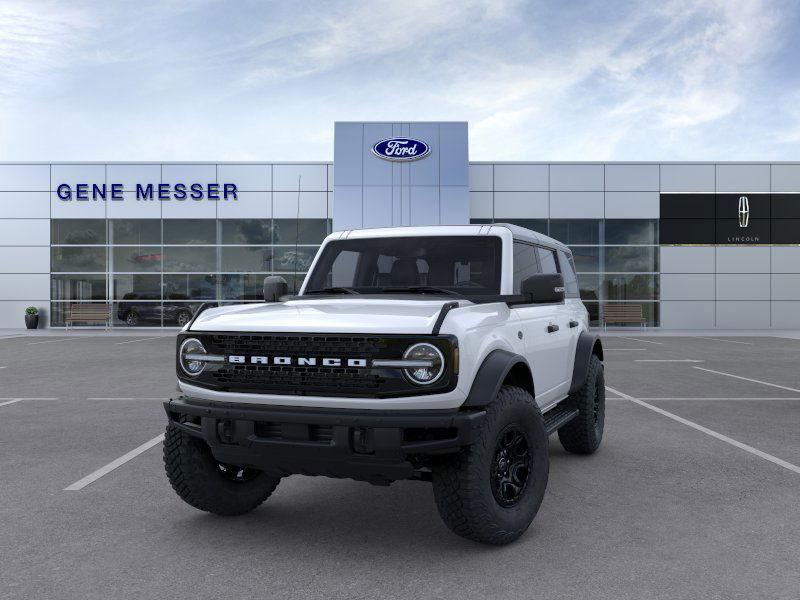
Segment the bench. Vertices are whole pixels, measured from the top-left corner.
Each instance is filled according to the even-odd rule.
[[[71,303],[65,319],[65,324],[67,328],[76,323],[98,323],[102,322],[107,329],[110,325],[111,317],[111,308],[109,304],[91,303]]]
[[[608,324],[612,323],[621,324],[637,324],[642,327],[646,327],[646,320],[643,314],[643,308],[641,304],[605,304],[603,310],[604,315],[603,318],[604,328],[607,328]]]

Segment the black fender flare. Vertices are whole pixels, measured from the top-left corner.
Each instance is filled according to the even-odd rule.
[[[602,344],[598,335],[587,331],[582,331],[577,342],[574,363],[573,375],[569,392],[571,394],[578,391],[582,386],[587,376],[589,361],[592,355],[596,354],[601,361],[603,360],[603,351]]]
[[[494,401],[502,385],[510,371],[518,365],[524,365],[529,375],[532,373],[528,362],[523,356],[501,349],[495,349],[488,354],[479,368],[474,379],[469,393],[462,407],[483,407]],[[533,388],[532,375],[530,375],[530,391],[533,396]]]

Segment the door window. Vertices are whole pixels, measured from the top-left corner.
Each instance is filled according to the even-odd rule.
[[[536,255],[536,247],[531,245],[519,242],[514,242],[513,277],[513,294],[521,294],[521,282],[530,276],[541,272],[539,266]]]
[[[541,247],[535,247],[538,255],[542,273],[557,273],[559,272],[555,254],[553,250]]]

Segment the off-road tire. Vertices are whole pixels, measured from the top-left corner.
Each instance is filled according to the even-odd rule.
[[[250,471],[247,480],[236,480],[227,478],[205,442],[181,431],[171,424],[167,426],[163,448],[163,455],[167,476],[174,490],[188,504],[198,509],[219,515],[232,516],[244,514],[256,508],[273,493],[280,480],[259,471]]]
[[[548,437],[542,415],[532,396],[521,387],[503,386],[495,399],[487,408],[487,415],[479,427],[475,442],[455,455],[440,458],[432,467],[433,490],[439,514],[449,529],[460,536],[486,544],[503,545],[514,541],[526,531],[539,509],[546,489],[549,470]],[[515,504],[511,506],[502,506],[493,491],[492,470],[503,432],[510,427],[518,428],[524,435],[530,457],[530,467],[526,482]]]
[[[579,415],[558,430],[558,437],[564,449],[571,453],[580,454],[593,454],[598,448],[602,440],[604,427],[605,397],[604,370],[603,364],[597,356],[593,354],[590,359],[585,380],[581,388],[570,396],[569,400],[579,411]]]

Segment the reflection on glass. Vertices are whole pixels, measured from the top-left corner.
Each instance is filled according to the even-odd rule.
[[[658,220],[634,219],[609,219],[605,221],[605,244],[614,245],[636,244],[653,245],[658,245]]]
[[[273,244],[320,244],[329,232],[329,220],[325,219],[273,219]]]
[[[111,229],[111,243],[116,244],[133,244],[137,245],[146,244],[161,244],[161,219],[115,219],[110,221]]]
[[[51,275],[51,300],[106,300],[106,275],[82,275]]]
[[[578,283],[580,298],[585,301],[597,301],[600,297],[600,276],[597,274],[578,274]]]
[[[605,291],[604,299],[611,300],[654,300],[658,298],[658,276],[654,275],[637,274],[635,275],[605,275],[603,284]]]
[[[272,244],[270,219],[227,219],[225,220],[220,220],[221,236],[221,244],[257,245]]]
[[[163,276],[164,288],[164,296],[165,300],[182,300],[186,299],[205,300],[212,300],[216,299],[216,285],[217,279],[216,275],[210,274],[171,274]]]
[[[267,272],[272,270],[272,247],[249,247],[245,246],[239,247],[226,247],[224,245],[221,249],[222,270],[232,272]]]
[[[162,267],[162,252],[160,246],[137,247],[124,246],[122,247],[112,247],[113,272],[160,272]]]
[[[658,272],[658,247],[634,246],[610,246],[604,248],[605,254],[605,272]]]
[[[51,219],[51,242],[54,244],[75,244],[85,245],[106,244],[106,238],[105,219]]]
[[[274,251],[273,270],[280,272],[306,272],[310,267],[318,249],[317,247],[279,247],[275,246]]]
[[[198,245],[205,244],[216,244],[216,219],[163,219],[163,228],[164,244]]]
[[[600,271],[600,247],[571,247],[573,255],[576,273],[596,273]]]
[[[579,244],[586,245],[596,245],[600,243],[600,227],[601,221],[596,219],[551,219],[549,223],[549,236],[558,240],[567,245]]]
[[[263,286],[264,278],[269,275],[265,273],[258,274],[223,274],[220,276],[221,288],[221,297],[225,300],[258,301],[263,301]]]
[[[624,304],[633,304],[641,306],[646,325],[655,327],[659,326],[660,310],[660,306],[658,302],[628,302]],[[629,324],[629,325],[614,323],[613,327],[630,327],[639,328],[640,324]],[[612,303],[601,303],[604,305]],[[621,304],[616,302],[612,304]]]
[[[192,247],[166,246],[163,248],[164,254],[164,272],[205,272],[217,270],[216,261],[216,247]]]
[[[600,318],[599,314],[600,310],[599,303],[597,302],[585,301],[584,299],[584,304],[589,314],[590,326],[600,326]]]
[[[519,226],[548,236],[548,223],[547,219],[507,219],[500,217],[496,217],[493,222],[500,223],[507,223]],[[491,222],[493,220],[487,220],[487,222]]]
[[[113,275],[113,298],[116,300],[143,300],[152,301],[161,299],[161,276],[149,274],[137,275],[132,274],[130,275]]]
[[[106,247],[51,247],[51,271],[56,272],[106,272]]]

